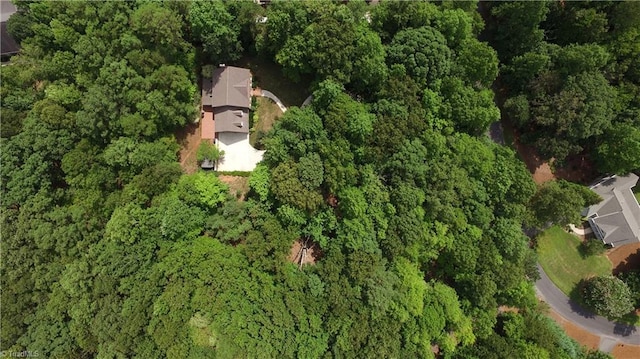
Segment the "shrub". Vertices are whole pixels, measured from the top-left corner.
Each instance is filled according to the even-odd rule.
[[[603,254],[606,250],[604,243],[597,239],[587,239],[582,242],[580,250],[582,255],[586,257],[586,256],[590,256]]]
[[[619,274],[618,277],[627,284],[631,291],[634,302],[636,308],[640,308],[640,269],[633,269],[635,270],[630,270]],[[636,253],[640,253],[640,249],[639,251]]]
[[[198,162],[202,162],[206,159],[216,162],[224,156],[224,151],[219,150],[217,146],[213,144],[208,141],[203,141],[199,146],[197,152],[197,158]]]

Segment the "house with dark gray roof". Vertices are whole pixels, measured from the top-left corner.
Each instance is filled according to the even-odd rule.
[[[636,243],[640,241],[640,205],[633,194],[632,189],[638,183],[638,176],[632,173],[624,176],[618,176],[614,175],[601,179],[589,188],[604,198],[601,202],[588,208],[583,214],[588,218],[588,221],[595,235],[606,244],[616,247],[628,244]]]
[[[215,124],[215,133],[226,132],[249,133],[249,110],[251,106],[251,72],[247,69],[229,66],[216,68],[211,78],[204,79],[203,84],[203,104],[205,111],[209,110],[213,112]]]
[[[251,107],[252,85],[252,77],[249,69],[222,65],[214,70],[211,77],[204,78],[202,85],[202,115],[201,136],[202,140],[213,140],[220,150],[224,151],[224,155],[215,168],[222,171],[251,171],[262,158],[265,151],[258,151],[249,144],[249,112]]]

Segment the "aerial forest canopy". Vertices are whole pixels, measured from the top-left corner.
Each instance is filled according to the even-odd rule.
[[[492,25],[489,29],[492,45],[497,49],[502,65],[502,78],[508,98],[505,103],[507,114],[523,135],[522,139],[534,145],[543,156],[561,161],[572,155],[581,155],[591,158],[601,172],[623,174],[640,169],[640,2],[517,2],[491,5]]]
[[[23,49],[1,68],[2,126],[0,144],[2,283],[1,351],[35,351],[48,358],[508,358],[586,358],[590,355],[538,309],[532,282],[537,278],[536,259],[521,226],[535,215],[529,208],[537,189],[526,168],[511,149],[493,143],[484,135],[490,123],[501,119],[491,87],[501,68],[510,96],[507,102],[513,120],[554,157],[587,150],[616,162],[603,161],[602,171],[638,169],[638,131],[638,50],[628,41],[638,34],[637,3],[580,4],[510,3],[492,5],[491,46],[477,37],[485,27],[476,2],[383,1],[373,7],[364,2],[274,1],[264,8],[251,1],[15,1],[19,10],[6,25]],[[314,95],[309,107],[290,107],[263,140],[267,153],[248,179],[250,190],[240,199],[212,172],[184,173],[177,158],[180,146],[174,135],[199,115],[198,75],[203,64],[233,63],[244,56],[260,57],[278,65],[278,75],[296,81]],[[315,264],[302,267],[288,260],[293,244],[302,241],[316,247]],[[502,305],[519,309],[505,314],[497,309]]]

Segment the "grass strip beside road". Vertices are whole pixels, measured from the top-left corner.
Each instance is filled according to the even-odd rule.
[[[581,241],[577,236],[568,233],[558,226],[553,226],[541,234],[538,239],[538,246],[537,251],[540,264],[546,273],[553,282],[561,291],[574,300],[581,302],[581,298],[576,298],[576,291],[574,290],[582,279],[586,279],[593,276],[606,275],[610,275],[612,270],[611,262],[603,255],[595,255],[584,258],[580,253],[579,248]]]

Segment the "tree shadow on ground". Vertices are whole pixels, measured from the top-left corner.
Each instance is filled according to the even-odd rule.
[[[559,178],[574,182],[580,183],[585,185],[591,182],[598,174],[589,155],[585,152],[568,156],[564,161],[555,168],[554,174]]]
[[[616,323],[614,327],[614,333],[617,335],[626,336],[624,337],[630,336],[635,333],[637,332],[637,328],[634,326],[626,324],[620,323]]]
[[[599,315],[591,309],[583,302],[582,295],[583,289],[587,282],[588,281],[583,278],[569,294],[568,304],[570,305],[572,311],[585,318],[592,319]],[[608,320],[615,323],[614,328],[614,333],[623,336],[629,336],[637,331],[637,327],[626,323],[634,322],[636,315],[634,311],[620,318],[616,318],[604,317]]]
[[[624,261],[619,263],[613,270],[613,274],[615,275],[635,269],[640,269],[640,247],[636,252],[629,255]]]
[[[585,236],[581,243],[578,247],[578,251],[582,259],[586,259],[592,256],[602,255],[606,252],[607,248],[601,241],[594,237],[590,238]]]
[[[574,312],[585,318],[595,318],[596,314],[591,310],[586,308],[586,306],[582,300],[582,291],[587,281],[583,279],[579,282],[569,294],[569,304],[573,312]]]
[[[189,140],[189,138],[196,135],[199,128],[199,123],[191,123],[175,131],[174,136],[175,134],[176,142],[181,146],[186,146]]]
[[[273,60],[260,55],[246,56],[233,63],[234,65],[250,69],[253,76],[254,86],[273,92],[283,102],[286,107],[295,106],[301,106],[304,101],[310,94],[308,86],[313,82],[312,76],[303,76],[299,81],[295,82],[284,76],[281,65],[276,64]]]

